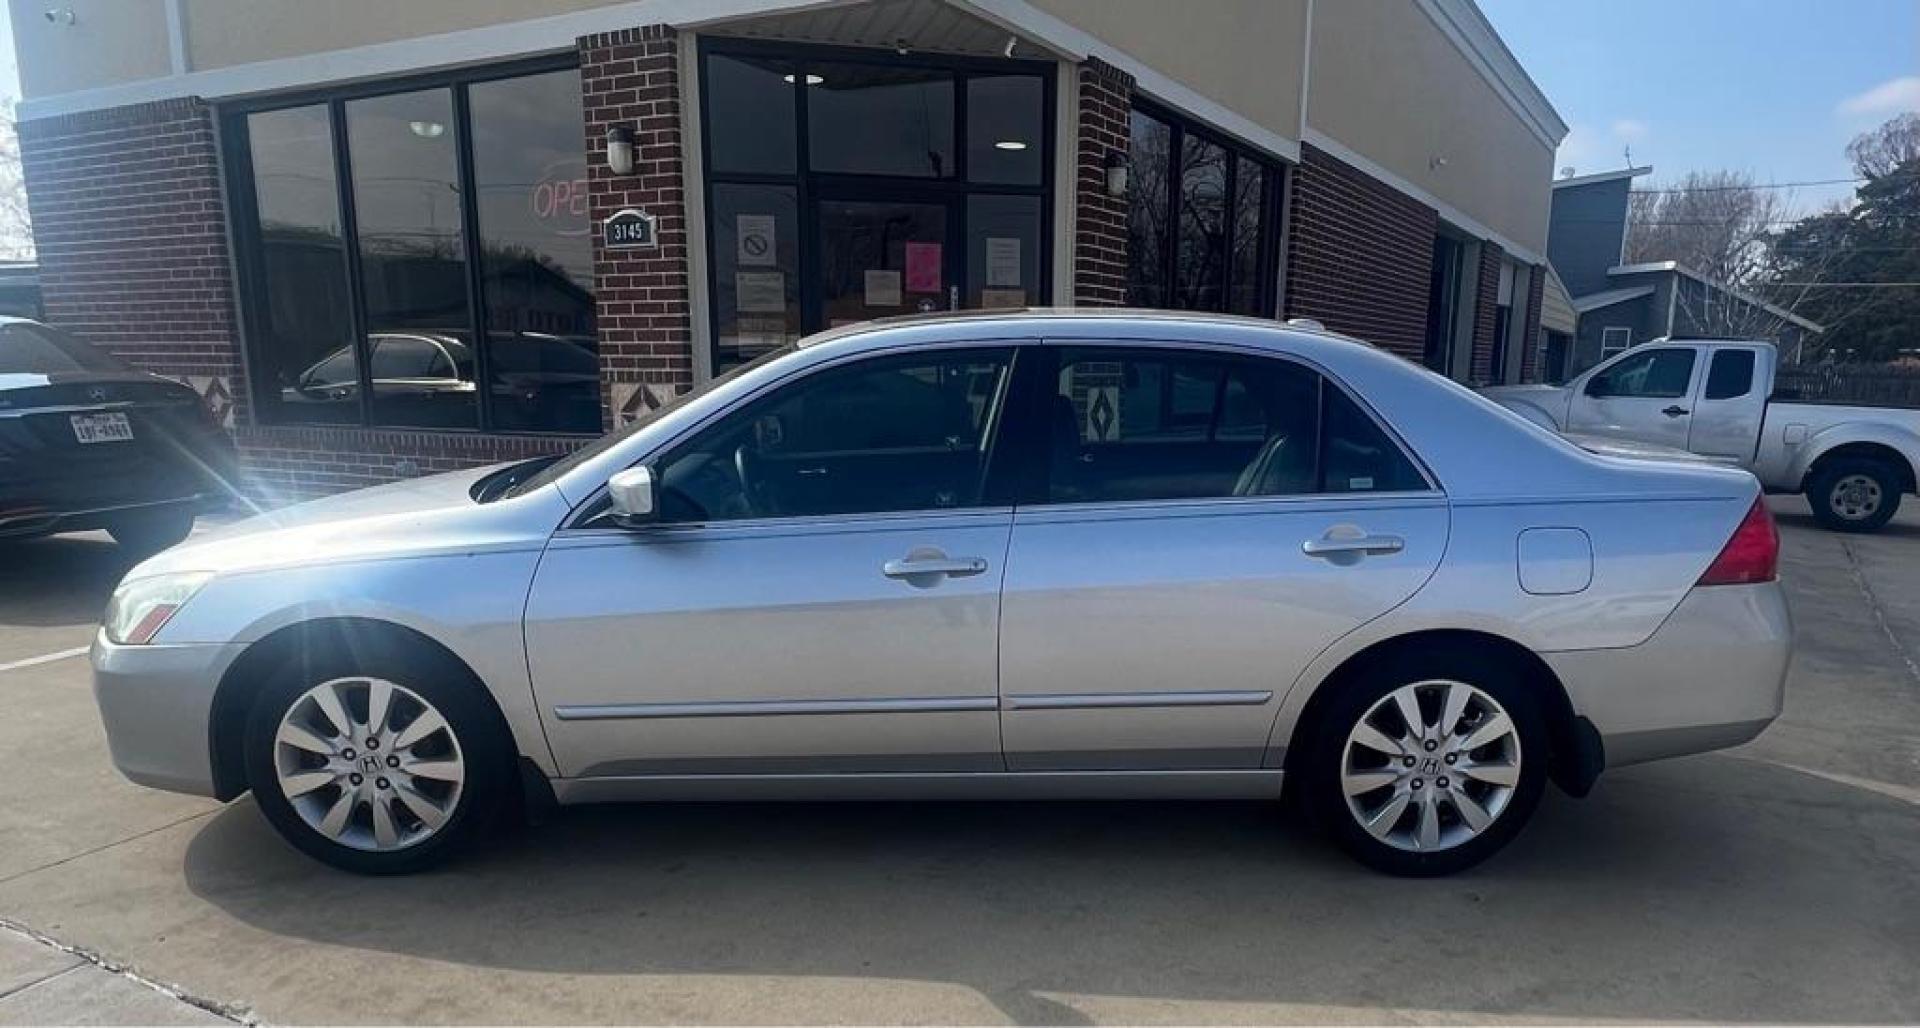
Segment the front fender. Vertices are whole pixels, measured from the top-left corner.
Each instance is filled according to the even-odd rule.
[[[552,774],[554,764],[539,720],[527,665],[521,619],[540,549],[530,548],[465,554],[373,560],[238,573],[214,577],[166,624],[157,641],[168,643],[255,643],[282,629],[314,620],[348,618],[388,623],[410,629],[436,641],[468,666],[490,691],[505,716],[520,751]]]

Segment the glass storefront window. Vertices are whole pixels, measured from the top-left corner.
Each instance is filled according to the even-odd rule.
[[[600,387],[586,165],[578,126],[550,117],[552,112],[580,107],[580,78],[576,71],[565,71],[478,83],[469,88],[469,109],[489,371],[488,396],[495,427],[507,430],[543,430],[588,433],[600,429]]]
[[[791,174],[795,171],[796,133],[794,114],[795,67],[789,63],[752,57],[716,56],[706,62],[705,96],[710,115],[707,121],[709,154],[713,170],[732,173]]]
[[[974,195],[968,198],[966,211],[967,255],[964,307],[983,309],[1034,306],[1043,303],[1040,291],[1043,204],[1038,196]]]
[[[444,76],[443,85],[382,93],[364,87],[300,107],[235,112],[225,127],[246,144],[228,152],[235,195],[255,202],[235,207],[238,250],[243,256],[250,365],[262,420],[427,428],[590,433],[600,429],[600,379],[594,316],[592,252],[577,68],[513,76],[475,72]]]
[[[253,355],[259,388],[256,403],[263,410],[272,409],[281,421],[311,423],[353,423],[359,421],[359,377],[355,351],[329,112],[324,104],[250,115],[247,123],[258,231],[259,322],[261,330]]]
[[[797,338],[802,333],[798,288],[799,248],[798,205],[794,186],[715,183],[711,196],[713,288],[716,309],[715,372],[722,371]]]
[[[1279,213],[1277,169],[1234,143],[1173,117],[1135,107],[1130,120],[1130,183],[1128,303],[1137,306],[1273,315]]]
[[[365,314],[372,358],[372,419],[375,424],[427,427],[473,427],[477,425],[476,385],[469,379],[411,374],[414,360],[394,361],[383,367],[377,342],[388,337],[391,349],[437,346],[457,365],[472,366],[471,308],[468,304],[465,243],[461,229],[462,207],[450,90],[436,89],[349,101],[346,112]]]
[[[837,63],[806,66],[810,171],[821,172],[931,178],[950,178],[954,173],[954,87],[952,74],[938,69],[892,64]]]
[[[1168,307],[1167,272],[1167,246],[1171,219],[1169,213],[1170,195],[1168,182],[1172,149],[1172,128],[1166,123],[1137,108],[1131,114],[1129,189],[1130,201],[1128,251],[1129,303],[1134,306],[1153,308]]]
[[[1041,184],[1044,122],[1044,81],[1036,76],[978,76],[967,80],[967,176],[971,182],[1034,185]]]

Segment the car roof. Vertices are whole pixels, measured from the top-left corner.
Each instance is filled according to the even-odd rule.
[[[1071,324],[1083,328],[1104,324],[1153,325],[1176,325],[1188,328],[1247,330],[1254,334],[1241,339],[1254,342],[1263,335],[1277,344],[1284,337],[1298,342],[1303,335],[1331,344],[1383,353],[1367,342],[1332,332],[1315,322],[1299,320],[1282,321],[1254,316],[1123,307],[1086,307],[1056,308],[1030,307],[889,316],[829,329],[803,338],[795,344],[802,351],[875,341],[868,337],[905,331],[937,330],[943,327],[961,328],[971,335],[994,325],[1012,329],[1015,334],[1041,336]]]

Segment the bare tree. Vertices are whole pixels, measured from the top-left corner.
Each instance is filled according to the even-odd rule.
[[[15,121],[14,104],[11,98],[0,97],[0,259],[29,260],[34,258],[35,252]]]
[[[1787,220],[1793,205],[1792,192],[1759,187],[1748,173],[1729,171],[1691,172],[1675,184],[1634,192],[1630,198],[1627,249],[1628,262],[1675,261],[1712,280],[1738,288],[1757,280],[1765,269],[1768,240],[1776,226]]]
[[[1845,149],[1857,175],[1864,179],[1878,179],[1893,174],[1920,157],[1920,112],[1909,112],[1896,116],[1874,130],[1857,135]]]

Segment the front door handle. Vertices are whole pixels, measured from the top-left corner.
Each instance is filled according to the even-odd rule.
[[[883,575],[890,578],[913,580],[937,576],[952,577],[965,577],[985,573],[989,563],[983,558],[949,558],[943,555],[921,554],[916,552],[906,557],[887,561],[882,568]]]
[[[1352,558],[1363,555],[1385,555],[1401,552],[1406,546],[1402,537],[1387,535],[1335,535],[1330,533],[1320,538],[1308,540],[1302,544],[1302,550],[1307,556],[1326,558]]]
[[[1670,405],[1660,412],[1671,418],[1676,418],[1691,413],[1688,409],[1675,405]]]

